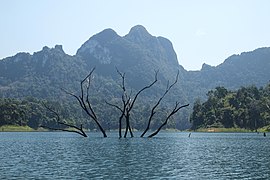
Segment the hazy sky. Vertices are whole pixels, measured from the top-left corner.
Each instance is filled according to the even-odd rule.
[[[144,26],[152,35],[166,37],[172,42],[178,57],[179,64],[183,65],[185,69],[191,70],[200,69],[203,63],[213,65],[217,65],[221,63],[228,57],[233,54],[238,54],[245,51],[250,51],[260,47],[270,47],[270,0],[0,0],[0,59],[5,57],[14,55],[18,52],[28,52],[32,53],[41,50],[43,46],[53,47],[57,44],[63,45],[64,51],[68,54],[73,55],[81,45],[93,35],[107,28],[112,28],[121,36],[127,35],[131,27],[139,24]]]

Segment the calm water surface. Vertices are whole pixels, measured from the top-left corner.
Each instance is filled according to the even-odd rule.
[[[117,133],[110,133],[108,138],[102,138],[100,133],[90,133],[88,138],[84,138],[75,134],[63,132],[27,133],[6,133],[0,133],[0,179],[270,179],[270,134],[263,138],[262,134],[250,133],[192,133],[190,139],[187,133],[160,133],[158,136],[151,139],[145,138],[137,138],[117,139]]]

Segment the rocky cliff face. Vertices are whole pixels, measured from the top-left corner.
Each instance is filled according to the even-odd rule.
[[[137,88],[153,79],[155,70],[160,70],[160,78],[164,81],[168,79],[173,79],[179,67],[176,54],[174,51],[172,44],[168,39],[161,37],[157,37],[150,35],[143,26],[138,25],[132,28],[126,36],[122,37],[118,35],[112,29],[107,29],[93,36],[79,48],[76,55],[84,60],[89,66],[94,66],[101,70],[101,74],[115,77],[115,71],[114,67],[116,67],[120,70],[125,72],[130,79],[129,83],[136,88]]]
[[[111,64],[112,62],[112,53],[108,47],[117,39],[122,38],[116,34],[116,32],[111,29],[107,29],[97,34],[92,37],[81,46],[78,50],[76,54],[76,56],[79,56],[87,61],[96,61],[101,64]]]
[[[268,83],[270,75],[270,48],[261,48],[254,51],[231,56],[218,66],[214,67],[204,64],[201,71],[187,71],[178,63],[177,56],[170,41],[163,37],[156,37],[152,35],[141,25],[137,25],[132,28],[128,34],[122,37],[111,29],[107,29],[93,36],[82,45],[74,56],[67,55],[63,50],[61,45],[57,45],[53,48],[44,47],[42,50],[31,55],[28,53],[19,53],[12,57],[6,58],[0,61],[0,95],[11,96],[26,96],[47,97],[54,96],[59,89],[56,88],[67,86],[75,89],[80,79],[92,68],[96,67],[96,71],[97,77],[101,77],[102,81],[118,83],[119,77],[115,71],[115,67],[126,74],[128,86],[132,88],[138,89],[153,80],[155,70],[159,70],[159,77],[160,83],[156,91],[161,92],[165,88],[167,80],[173,81],[178,70],[180,73],[178,86],[176,88],[180,95],[191,101],[198,97],[204,97],[207,91],[218,86],[234,89],[239,87],[253,84],[259,86]]]

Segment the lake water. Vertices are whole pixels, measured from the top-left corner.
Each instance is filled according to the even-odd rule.
[[[192,133],[190,138],[187,133],[161,133],[152,139],[135,137],[135,138],[117,139],[117,133],[109,133],[109,138],[102,138],[100,133],[90,133],[88,138],[81,137],[76,134],[64,132],[34,132],[28,133],[12,132],[4,132],[0,134],[0,179],[227,179],[270,179],[270,133],[264,138],[262,134],[250,133]]]

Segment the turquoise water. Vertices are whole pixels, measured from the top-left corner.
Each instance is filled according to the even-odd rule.
[[[135,137],[136,138],[118,139],[116,133],[109,133],[109,138],[102,138],[100,133],[90,133],[88,138],[84,138],[72,133],[60,132],[47,132],[43,133],[39,132],[23,133],[16,132],[8,133],[0,133],[0,179],[270,179],[270,134],[263,138],[262,134],[250,133],[192,133],[190,139],[187,133],[161,133],[152,139]]]

